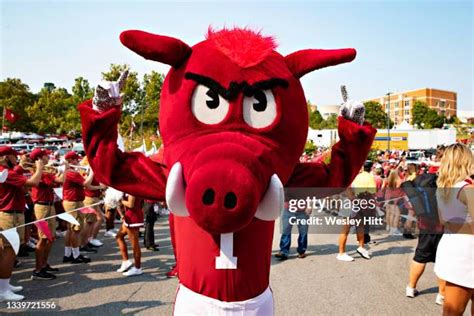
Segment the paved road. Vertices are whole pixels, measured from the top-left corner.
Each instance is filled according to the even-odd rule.
[[[404,297],[404,291],[407,280],[408,268],[417,241],[387,237],[384,232],[372,236],[378,243],[370,248],[373,253],[373,260],[364,260],[355,253],[355,235],[349,235],[348,250],[357,259],[353,262],[340,262],[335,259],[337,251],[337,235],[309,235],[308,257],[300,260],[294,255],[284,262],[273,260],[271,274],[271,286],[274,292],[277,315],[439,315],[442,309],[434,303],[437,287],[432,264],[428,265],[426,271],[419,284],[420,296],[414,299]],[[15,283],[25,287],[24,293],[27,301],[44,301],[55,302],[58,306],[56,311],[70,315],[116,315],[120,314],[165,315],[171,314],[177,280],[166,278],[165,274],[174,262],[171,249],[166,219],[161,219],[156,225],[156,236],[163,249],[159,252],[143,251],[143,261],[144,275],[127,279],[116,272],[120,259],[115,241],[111,238],[103,238],[105,245],[100,250],[99,254],[92,254],[93,263],[86,265],[72,265],[59,263],[63,253],[63,240],[59,240],[53,249],[51,263],[61,269],[57,279],[53,281],[34,281],[29,279],[33,266],[33,257],[25,258],[23,267],[15,271],[13,279]],[[275,229],[274,250],[278,249],[279,229]],[[0,303],[0,313],[12,311],[6,309],[5,303]],[[35,312],[34,315],[51,314],[51,311]]]

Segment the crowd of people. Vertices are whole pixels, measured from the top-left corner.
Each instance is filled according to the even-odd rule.
[[[474,225],[473,221],[474,211],[474,168],[472,151],[464,144],[455,144],[448,146],[439,146],[434,154],[424,153],[423,159],[409,160],[405,151],[378,152],[374,161],[367,161],[348,189],[338,195],[340,200],[354,199],[375,200],[375,207],[370,207],[358,212],[342,207],[336,210],[325,210],[330,214],[350,219],[378,217],[383,218],[387,234],[391,236],[409,239],[415,239],[418,234],[418,242],[412,262],[408,269],[409,279],[405,291],[406,297],[413,298],[418,295],[417,284],[428,262],[435,262],[435,272],[438,277],[439,290],[434,303],[444,306],[445,315],[462,315],[470,299],[472,303],[471,312],[474,316]],[[351,262],[355,259],[346,252],[346,243],[352,227],[357,237],[358,247],[356,251],[363,259],[371,259],[369,244],[377,242],[371,240],[370,234],[371,226],[362,224],[355,226],[346,221],[342,226],[338,241],[339,250],[336,259],[345,262]],[[304,208],[291,213],[287,204],[282,217],[282,230],[279,252],[274,256],[282,261],[288,259],[290,250],[292,226],[288,220],[291,216],[301,219],[308,219],[315,210]],[[305,258],[308,241],[308,225],[303,221],[298,221],[298,231],[297,248],[298,258]],[[314,155],[304,155],[300,160],[307,162],[325,160],[328,154],[326,150],[321,149]]]
[[[61,164],[49,160],[55,156],[45,149],[37,148],[29,153],[20,153],[8,146],[1,146],[0,151],[0,173],[6,174],[5,181],[0,184],[0,232],[16,227],[21,241],[18,257],[5,236],[0,237],[0,301],[22,300],[21,287],[12,285],[10,281],[13,269],[20,264],[18,258],[34,250],[36,261],[35,268],[31,275],[32,279],[53,280],[58,269],[49,264],[49,256],[53,242],[59,237],[64,237],[64,263],[85,264],[92,260],[85,254],[99,251],[103,244],[97,237],[104,223],[106,229],[105,236],[115,237],[119,248],[122,261],[117,271],[128,277],[142,274],[141,261],[140,228],[144,228],[144,248],[154,251],[159,250],[159,245],[155,243],[153,228],[158,214],[167,208],[165,202],[145,200],[140,197],[124,194],[98,182],[86,158],[73,151],[66,153]],[[439,279],[439,292],[436,298],[436,303],[444,306],[445,310],[454,314],[463,312],[469,300],[474,301],[473,251],[474,247],[473,224],[474,208],[472,151],[464,145],[456,144],[446,147],[439,147],[429,162],[409,161],[404,152],[379,152],[375,161],[367,161],[349,188],[339,194],[342,199],[376,199],[377,207],[355,212],[350,209],[338,209],[337,216],[350,218],[383,217],[388,235],[414,239],[418,234],[418,242],[412,263],[409,269],[406,296],[412,298],[418,294],[416,286],[428,262],[435,262],[435,272]],[[282,261],[289,258],[292,226],[289,221],[290,212],[285,208],[282,218],[283,229],[280,244],[280,250],[275,256]],[[370,236],[370,225],[361,225],[353,228],[357,237],[358,247],[356,251],[363,259],[371,259],[369,244],[374,242]],[[336,259],[345,262],[355,261],[346,251],[346,243],[353,225],[348,222],[341,227],[338,243],[339,250]],[[298,224],[298,258],[305,258],[308,244],[308,225]],[[309,218],[313,210],[303,209],[295,213],[298,218]],[[63,221],[54,215],[68,212],[76,222]],[[327,150],[321,150],[318,157],[302,157],[307,162],[325,158]],[[420,206],[417,199],[420,190],[424,190],[426,201]],[[44,219],[47,228],[29,224]],[[132,249],[133,259],[129,258],[126,235]],[[175,267],[167,274],[170,278],[178,275]],[[114,226],[117,218],[122,223],[117,230]],[[63,188],[58,195],[57,188]]]
[[[22,291],[22,286],[13,286],[10,282],[13,269],[21,264],[20,258],[35,252],[35,268],[30,276],[34,280],[54,280],[59,269],[49,264],[49,257],[53,243],[59,238],[64,238],[64,252],[63,263],[84,264],[92,262],[87,253],[96,253],[103,244],[97,237],[104,221],[106,228],[105,236],[115,237],[122,257],[122,264],[117,271],[128,277],[142,274],[141,263],[140,228],[145,229],[143,246],[148,250],[157,251],[159,247],[154,238],[154,225],[158,215],[166,212],[166,206],[164,202],[146,200],[119,192],[98,182],[87,161],[87,157],[81,157],[76,151],[70,151],[65,154],[61,163],[52,160],[56,157],[53,153],[41,148],[36,148],[28,153],[18,152],[9,146],[0,146],[0,172],[5,175],[4,182],[0,182],[0,231],[16,228],[20,241],[19,253],[16,254],[10,240],[0,234],[0,301],[15,301],[25,299],[18,292]],[[127,235],[133,252],[133,260],[129,260],[126,237]],[[69,214],[73,220],[62,220],[57,216],[64,213]],[[175,278],[176,270],[172,269],[166,276]],[[122,224],[117,230],[114,226],[117,220]]]

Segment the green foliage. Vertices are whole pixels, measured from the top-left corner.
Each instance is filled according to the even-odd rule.
[[[309,126],[313,129],[318,129],[316,130],[325,129],[332,129],[337,128],[337,115],[333,114],[329,116],[325,121],[322,116],[318,110],[312,111],[309,102],[308,104],[309,122]]]
[[[17,79],[8,79],[0,82],[0,111],[5,106],[20,116],[20,120],[13,124],[7,121],[5,123],[10,129],[28,132],[61,134],[65,133],[77,135],[81,130],[80,114],[77,109],[77,105],[93,97],[95,86],[91,87],[90,83],[83,77],[78,77],[71,88],[72,94],[62,87],[56,87],[54,83],[46,83],[39,93],[35,94],[31,93],[28,86]],[[129,138],[132,118],[138,128],[134,132],[134,142],[141,142],[143,137],[150,147],[152,141],[147,139],[151,136],[158,147],[161,141],[155,138],[158,125],[158,116],[161,91],[164,79],[164,75],[154,71],[144,75],[141,83],[136,72],[130,71],[123,93],[123,113],[120,127],[121,133],[126,140]],[[111,64],[108,71],[101,73],[104,80],[113,81],[117,80],[119,76],[129,66],[123,65]],[[143,136],[139,134],[139,128],[143,118]]]
[[[337,117],[337,115],[335,114],[331,114],[327,119],[322,121],[320,125],[320,129],[336,129],[338,124]]]
[[[12,111],[20,116],[20,119],[14,123],[11,123],[5,119],[5,125],[11,130],[34,131],[34,127],[31,122],[26,110],[30,106],[35,102],[36,96],[30,92],[28,85],[22,83],[20,79],[8,78],[4,81],[0,82],[0,113],[3,113],[3,108],[5,107]]]
[[[322,116],[318,110],[312,111],[311,110],[309,106],[308,105],[309,119],[309,126],[313,129],[320,129],[320,126],[323,120]]]
[[[308,140],[305,145],[304,152],[309,155],[310,154],[314,153],[316,150],[316,146],[313,142],[312,140]]]
[[[441,128],[443,125],[446,119],[443,115],[439,115],[435,110],[431,109],[424,102],[416,100],[414,103],[412,111],[413,124],[420,128],[428,129],[435,128]]]
[[[387,120],[388,116],[386,112],[385,113],[380,103],[371,101],[364,103],[365,107],[365,117],[366,121],[370,123],[373,127],[378,128],[387,128]],[[392,128],[394,124],[394,123],[391,119],[389,122],[390,128]]]

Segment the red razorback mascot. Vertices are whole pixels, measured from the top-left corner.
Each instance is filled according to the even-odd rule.
[[[299,78],[313,70],[352,61],[356,54],[354,49],[327,50],[307,49],[284,56],[275,51],[274,39],[247,29],[208,31],[207,39],[191,47],[178,39],[134,30],[122,32],[120,39],[124,45],[144,58],[171,65],[163,85],[159,118],[164,146],[164,165],[156,163],[139,153],[125,153],[116,148],[117,126],[121,116],[121,101],[119,91],[126,77],[122,75],[118,82],[108,82],[97,87],[94,99],[80,105],[85,150],[98,180],[130,194],[156,200],[166,198],[171,211],[175,214],[175,231],[180,283],[174,309],[174,314],[251,315],[268,315],[273,313],[273,300],[269,285],[272,243],[274,222],[283,208],[283,185],[290,187],[348,187],[365,160],[376,130],[363,121],[364,109],[360,104],[346,103],[339,121],[340,142],[333,146],[330,164],[318,163],[298,163],[307,138],[308,116],[306,100]]]

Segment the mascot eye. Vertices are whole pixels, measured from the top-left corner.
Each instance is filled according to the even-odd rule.
[[[229,110],[229,103],[215,91],[203,85],[198,85],[195,89],[192,99],[192,104],[191,108],[194,115],[200,122],[207,124],[216,124],[222,122],[225,118]]]
[[[276,118],[277,112],[275,99],[273,94],[271,90],[258,90],[254,92],[253,96],[248,97],[244,97],[243,104],[243,116],[246,123],[252,127],[257,128],[263,128],[268,126],[272,124]]]

